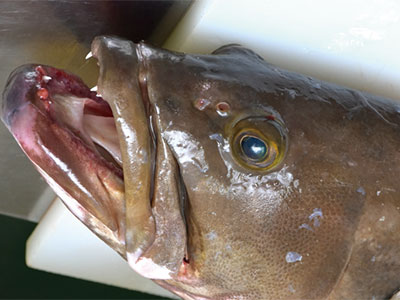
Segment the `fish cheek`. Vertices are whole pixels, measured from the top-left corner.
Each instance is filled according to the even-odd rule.
[[[216,240],[211,244],[203,237],[203,248],[207,251],[202,270],[204,279],[214,278],[217,273],[222,278],[229,278],[231,291],[240,291],[241,295],[250,291],[259,297],[280,298],[278,297],[321,298],[327,296],[341,277],[350,257],[354,237],[365,200],[365,191],[359,185],[356,171],[346,170],[340,161],[336,161],[315,155],[300,155],[295,146],[289,146],[288,153],[282,163],[281,167],[258,178],[243,172],[231,165],[230,180],[218,184],[227,187],[226,197],[217,198],[223,205],[208,203],[206,210],[212,208],[219,217],[219,225],[225,224],[224,239],[230,242],[232,253],[215,259],[214,257],[226,252],[225,245],[218,245]],[[211,192],[216,182],[208,182],[203,189],[203,193]],[[264,182],[257,182],[261,189],[249,183],[257,178],[269,179]],[[202,232],[201,235],[207,237],[214,225],[218,229],[218,223],[214,223],[209,232]],[[243,180],[232,185],[232,177]],[[227,267],[236,265],[237,269]],[[207,225],[211,224],[210,216]],[[258,190],[263,193],[253,193]]]
[[[357,184],[354,174],[344,173],[340,164],[322,162],[316,158],[297,162],[296,168],[293,172],[293,178],[298,181],[292,195],[288,197],[286,203],[288,209],[281,209],[282,220],[281,225],[284,230],[276,237],[282,245],[289,245],[280,251],[287,253],[286,260],[286,270],[282,273],[287,275],[289,285],[297,292],[293,295],[311,298],[321,298],[327,296],[340,279],[346,267],[352,250],[354,237],[365,202],[365,193]]]
[[[306,156],[299,162],[293,157],[285,157],[279,165],[263,174],[285,175],[283,167],[294,176],[287,187],[280,189],[272,184],[282,185],[278,179],[270,182],[271,186],[263,196],[256,196],[249,193],[234,195],[234,186],[231,181],[233,174],[225,163],[232,163],[233,159],[227,161],[219,155],[223,145],[218,150],[215,146],[219,141],[212,141],[213,148],[206,146],[204,140],[210,138],[206,133],[208,124],[200,129],[197,117],[201,112],[193,109],[192,103],[196,98],[193,88],[194,77],[187,76],[182,78],[183,69],[164,71],[164,67],[153,64],[149,69],[148,82],[150,98],[160,109],[164,127],[162,133],[177,158],[188,193],[188,203],[185,214],[188,222],[189,243],[188,248],[190,262],[188,270],[181,282],[173,283],[186,290],[196,294],[212,296],[230,293],[231,298],[235,295],[253,295],[253,299],[294,297],[301,298],[321,298],[327,295],[338,281],[350,255],[353,236],[363,204],[363,195],[357,192],[357,186],[351,178],[342,178],[341,171],[335,164],[327,164]],[[200,170],[204,168],[202,164],[184,165],[179,155],[179,148],[190,140],[185,133],[196,135],[206,153],[209,170],[203,174]],[[166,100],[174,98],[167,95],[175,94],[179,95],[179,106]],[[319,175],[327,170],[331,173],[322,183]],[[335,177],[344,182],[349,182],[350,186],[342,186],[336,182]],[[267,196],[279,190],[281,196],[277,198]],[[230,165],[231,169],[238,170],[243,174],[235,165]],[[215,155],[215,162],[208,158]],[[249,175],[255,170],[247,170]],[[295,184],[296,178],[301,185]],[[199,140],[199,131],[203,136]],[[182,141],[176,140],[181,135]],[[153,72],[159,68],[161,72]],[[211,148],[213,154],[209,154]]]
[[[302,298],[321,298],[327,296],[341,276],[351,251],[353,235],[358,223],[358,216],[362,208],[363,195],[349,187],[342,187],[335,184],[334,178],[327,178],[321,183],[314,167],[300,179],[301,192],[293,186],[287,189],[271,181],[272,187],[266,193],[275,194],[275,198],[254,195],[248,190],[234,194],[230,191],[217,190],[217,185],[229,186],[229,182],[214,180],[214,184],[210,181],[201,181],[195,192],[189,186],[188,190],[190,202],[186,212],[188,222],[190,267],[193,272],[188,272],[186,280],[191,280],[189,285],[181,282],[177,285],[196,294],[212,296],[221,295],[247,295],[250,299],[281,298],[293,297]]]

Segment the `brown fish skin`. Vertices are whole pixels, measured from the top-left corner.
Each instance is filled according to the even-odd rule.
[[[185,131],[195,144],[201,144],[209,170],[203,173],[195,164],[181,163],[181,173],[188,193],[189,205],[186,214],[189,236],[188,252],[191,263],[187,266],[185,279],[166,283],[197,295],[204,295],[214,299],[230,299],[234,298],[267,299],[289,298],[302,299],[342,298],[355,299],[372,297],[383,298],[391,295],[400,285],[396,275],[399,269],[399,242],[397,233],[400,219],[398,207],[397,176],[399,169],[398,106],[387,101],[270,66],[250,51],[233,45],[217,51],[215,56],[178,56],[156,49],[147,59],[147,78],[150,100],[158,107],[164,128],[159,129],[168,136]],[[218,132],[227,140],[233,135],[230,124],[238,118],[266,115],[276,111],[284,121],[288,136],[288,149],[280,167],[273,172],[260,173],[237,166],[222,155],[217,143],[209,137]],[[229,103],[231,111],[228,117],[219,116],[215,107],[221,101]],[[258,186],[254,174],[279,174],[267,180],[267,188]],[[199,99],[207,99],[211,103],[201,112],[192,105]],[[295,252],[303,256],[301,261],[287,263],[285,255]],[[320,209],[323,216],[310,219],[315,209]],[[244,181],[237,185],[235,176]],[[231,163],[231,172],[225,166]],[[386,221],[379,221],[383,215]],[[321,224],[316,226],[315,219]]]
[[[224,46],[210,55],[193,55],[176,53],[112,37],[95,38],[92,49],[100,64],[99,92],[112,108],[120,141],[123,163],[125,194],[125,210],[118,203],[108,215],[95,212],[100,220],[125,214],[116,220],[103,221],[109,228],[118,223],[123,230],[116,235],[125,236],[126,252],[122,254],[134,269],[185,299],[366,299],[371,298],[382,299],[392,296],[400,286],[399,272],[400,268],[400,201],[397,186],[400,168],[399,155],[399,105],[384,99],[327,83],[269,65],[253,52],[237,45]],[[243,155],[241,134],[260,137],[275,154],[267,158],[272,167],[258,165]],[[3,119],[14,133],[13,124],[27,115],[15,113],[26,93],[23,89],[20,94],[5,92]],[[155,162],[154,168],[138,156],[144,154],[144,150]],[[123,131],[125,124],[139,138],[132,140]],[[145,174],[147,183],[138,186],[141,174]],[[96,226],[86,224],[96,232]]]

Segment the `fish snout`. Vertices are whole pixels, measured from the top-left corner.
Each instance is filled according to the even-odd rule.
[[[21,108],[29,102],[27,95],[32,88],[35,83],[36,74],[34,65],[23,65],[12,72],[9,77],[7,81],[3,95],[2,109],[1,118],[2,120],[8,128],[11,128],[13,121],[16,117]]]

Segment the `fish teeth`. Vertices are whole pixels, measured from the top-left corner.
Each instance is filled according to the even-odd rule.
[[[92,57],[93,56],[91,51],[89,51],[89,52],[86,56],[85,58],[86,60]]]
[[[97,86],[95,86],[91,88],[90,91],[95,92],[97,92]]]
[[[45,74],[42,78],[45,83],[49,82],[52,78],[52,77],[46,75]]]

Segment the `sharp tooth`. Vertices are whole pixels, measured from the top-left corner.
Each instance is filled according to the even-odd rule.
[[[97,91],[97,86],[94,86],[94,87],[89,90],[95,92]]]
[[[88,54],[87,54],[85,58],[86,60],[92,57],[92,53],[90,50]]]
[[[96,94],[96,97],[98,97],[102,98],[102,95],[100,94]]]
[[[52,78],[52,77],[46,75],[45,74],[42,78],[45,83],[49,82]]]

